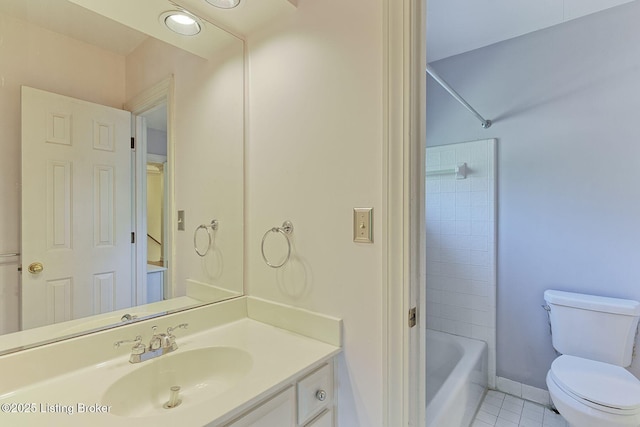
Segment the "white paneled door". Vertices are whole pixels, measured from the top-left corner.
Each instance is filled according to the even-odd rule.
[[[129,112],[26,87],[22,87],[22,303],[21,312],[22,330],[110,311],[131,306],[132,300],[131,187],[131,116]]]

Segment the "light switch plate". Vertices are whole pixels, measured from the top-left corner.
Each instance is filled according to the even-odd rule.
[[[373,208],[354,208],[353,216],[354,220],[353,226],[354,238],[354,242],[365,243],[373,243]]]
[[[184,231],[185,229],[185,214],[184,210],[178,210],[178,216],[177,221],[178,231]]]

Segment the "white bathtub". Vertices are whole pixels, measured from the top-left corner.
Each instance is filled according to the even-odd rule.
[[[465,427],[469,426],[487,388],[487,346],[484,342],[444,333],[433,330],[427,330],[426,337],[426,427]]]

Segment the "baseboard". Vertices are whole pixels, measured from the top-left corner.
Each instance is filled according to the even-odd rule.
[[[547,390],[538,388],[502,377],[496,377],[496,386],[497,390],[517,397],[547,406],[551,404],[549,393]]]

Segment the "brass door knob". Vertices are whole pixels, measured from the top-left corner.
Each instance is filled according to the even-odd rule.
[[[39,262],[33,262],[35,263],[31,263],[28,267],[28,271],[32,274],[36,274],[42,272],[44,269],[43,264]]]

